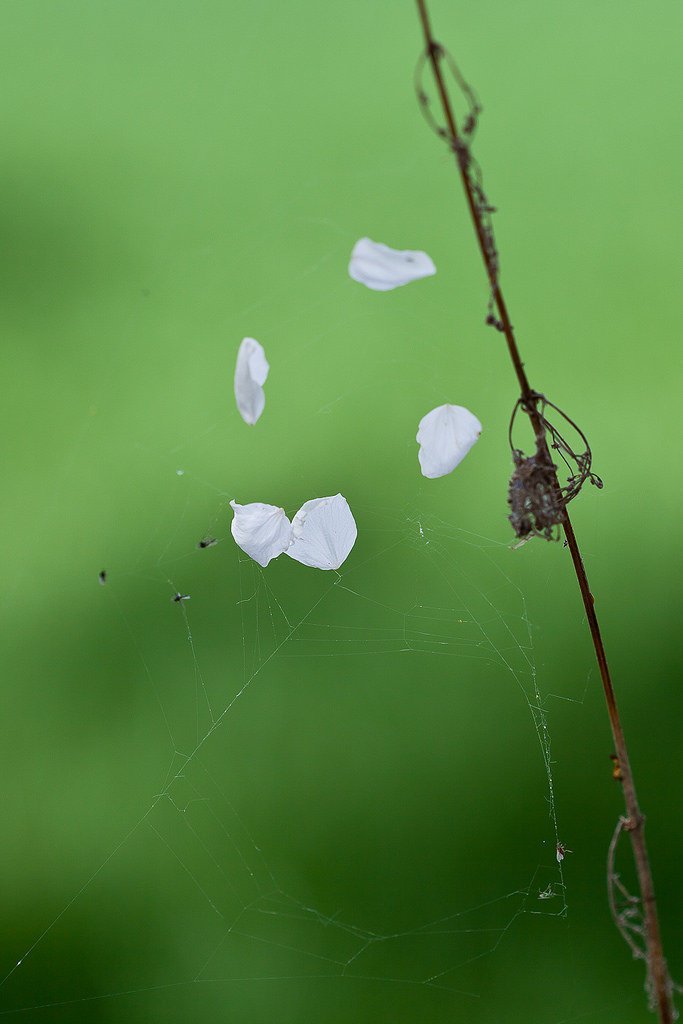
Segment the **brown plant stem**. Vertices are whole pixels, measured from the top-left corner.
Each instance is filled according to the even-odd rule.
[[[675,1018],[671,995],[672,987],[663,951],[653,882],[644,833],[644,817],[639,807],[624,733],[622,728],[607,658],[583,560],[566,505],[562,524],[580,591],[603,686],[619,767],[627,816],[620,825],[630,836],[637,873],[643,917],[648,977],[647,981],[652,1003],[662,1024],[672,1024]],[[507,307],[498,280],[498,275],[486,237],[479,206],[472,189],[466,162],[461,159],[458,149],[460,142],[457,126],[440,62],[443,51],[433,36],[425,0],[416,0],[426,46],[426,53],[431,65],[448,131],[449,140],[454,152],[495,304],[519,385],[524,409],[529,415],[540,451],[550,458],[545,432],[537,411],[536,394],[530,386],[517,344]]]

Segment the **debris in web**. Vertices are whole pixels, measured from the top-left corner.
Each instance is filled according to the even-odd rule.
[[[463,406],[445,404],[432,410],[420,420],[416,440],[420,446],[418,454],[422,475],[428,478],[437,478],[451,473],[462,461],[480,437],[482,430],[482,425],[475,415]]]
[[[265,394],[263,388],[270,369],[263,346],[252,337],[245,337],[241,342],[237,358],[234,380],[234,392],[239,413],[247,425],[254,425],[262,415],[265,405]]]
[[[260,503],[241,505],[234,500],[230,502],[234,515],[231,525],[231,531],[238,546],[263,567],[283,553],[305,565],[324,570],[336,570],[343,564],[353,547],[357,536],[357,527],[346,498],[339,494],[309,500],[299,509],[291,523],[281,507]]]
[[[290,557],[306,565],[323,570],[337,570],[345,562],[355,543],[357,536],[357,527],[347,501],[339,492],[337,495],[313,499],[306,502],[299,510],[292,521],[291,542],[285,553]]]
[[[231,525],[231,530],[233,537],[240,548],[260,565],[265,568],[273,558],[277,557],[285,551],[289,545],[291,537],[291,524],[282,507],[256,502],[243,505],[232,499],[230,503],[234,513]]]
[[[372,290],[379,291],[388,291],[426,277],[436,275],[436,268],[430,257],[424,251],[408,250],[398,250],[364,237],[354,245],[348,270],[351,278]]]

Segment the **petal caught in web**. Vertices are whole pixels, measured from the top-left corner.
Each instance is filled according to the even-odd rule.
[[[233,500],[229,503],[235,512],[231,525],[231,532],[238,546],[261,566],[266,567],[271,559],[275,558],[288,548],[291,537],[291,524],[282,508],[258,502],[242,505]]]
[[[482,426],[478,419],[465,407],[445,404],[432,410],[420,420],[416,439],[420,447],[418,456],[423,476],[430,478],[437,478],[448,474],[456,468],[477,441],[482,431]]]
[[[289,556],[306,565],[325,570],[334,570],[339,568],[347,558],[355,542],[357,535],[356,523],[346,500],[340,493],[336,495],[309,500],[297,512],[292,522],[292,541],[286,552]]]
[[[265,397],[263,388],[269,372],[269,367],[264,350],[260,343],[253,338],[247,337],[242,340],[238,353],[234,381],[234,390],[238,409],[245,422],[250,425],[255,424],[262,414],[265,404]]]
[[[415,280],[434,275],[437,270],[432,260],[424,251],[396,250],[384,244],[375,242],[368,238],[362,238],[356,244],[353,249],[349,266],[349,273],[352,279],[375,291],[387,291],[407,284]]]

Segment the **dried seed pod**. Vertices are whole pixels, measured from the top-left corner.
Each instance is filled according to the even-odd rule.
[[[533,391],[527,399],[519,398],[513,410],[509,429],[510,447],[515,468],[508,488],[509,519],[517,537],[524,540],[536,535],[552,541],[560,537],[557,528],[565,521],[565,507],[579,492],[587,480],[599,488],[603,487],[602,480],[591,469],[592,453],[584,433],[566,414],[541,394]],[[521,407],[528,415],[531,411],[543,430],[547,445],[537,438],[535,454],[528,457],[512,443],[512,433],[516,415]],[[585,446],[584,450],[577,453],[545,414],[547,408],[554,410],[577,434]],[[556,451],[569,472],[565,486],[559,482],[557,467],[552,461],[550,451]]]
[[[509,518],[516,536],[522,540],[532,536],[540,536],[548,540],[558,539],[555,527],[564,521],[564,501],[556,481],[556,470],[554,465],[543,451],[538,449],[533,456],[527,457],[519,450],[515,449],[512,454],[515,468],[509,484],[508,501],[510,508]]]

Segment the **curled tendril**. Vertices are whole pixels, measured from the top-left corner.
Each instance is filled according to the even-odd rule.
[[[420,109],[428,125],[437,136],[447,142],[457,159],[463,174],[467,176],[474,201],[477,207],[491,280],[491,291],[488,303],[485,323],[500,331],[504,329],[501,322],[494,314],[494,286],[498,281],[499,259],[491,215],[497,211],[490,203],[484,190],[482,171],[471,150],[471,145],[483,109],[475,92],[464,78],[451,54],[441,44],[435,43],[420,55],[415,71],[415,90]],[[431,111],[429,96],[424,83],[426,64],[433,59],[443,61],[457,87],[467,102],[467,111],[458,137],[453,136],[448,126],[439,123]]]
[[[462,135],[470,141],[474,135],[482,109],[481,105],[475,92],[464,79],[451,54],[440,44],[434,44],[432,50],[425,50],[420,56],[416,65],[414,81],[417,98],[426,121],[435,133],[441,138],[448,140],[450,136],[448,128],[439,124],[434,117],[429,106],[429,97],[424,87],[424,75],[427,62],[434,56],[439,60],[444,60],[458,88],[467,101],[468,111],[462,126]],[[451,146],[456,141],[451,138]]]
[[[509,440],[514,466],[508,492],[509,518],[516,536],[522,540],[535,536],[554,541],[559,537],[558,527],[564,522],[566,505],[578,495],[586,481],[599,488],[603,488],[603,482],[592,470],[592,453],[586,436],[574,421],[542,394],[533,391],[528,399],[518,398],[512,413],[509,429]],[[534,411],[546,436],[547,446],[537,440],[535,454],[527,456],[513,444],[513,430],[516,417],[520,409],[527,413]],[[575,431],[582,443],[582,450],[576,451],[546,415],[547,408],[553,410]],[[557,469],[550,452],[557,452],[568,472],[566,483],[562,485],[558,482]]]

